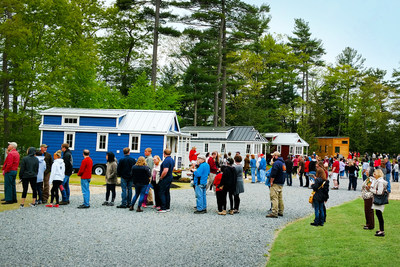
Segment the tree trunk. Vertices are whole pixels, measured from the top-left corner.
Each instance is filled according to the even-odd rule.
[[[306,85],[306,114],[309,114],[308,101],[309,103],[309,80],[308,76],[309,76],[308,70],[306,70],[306,79],[305,77],[306,81],[305,79]]]
[[[8,50],[10,46],[9,40],[8,40],[6,35],[5,40],[4,49],[2,57],[2,69],[3,75],[2,88],[3,94],[4,108],[3,112],[4,126],[4,142],[3,146],[7,148],[7,142],[9,141],[10,133],[10,128],[9,117],[10,107],[9,94],[10,82],[8,66]],[[11,13],[7,10],[6,9],[6,13],[8,20],[12,19],[12,17]]]
[[[302,100],[305,101],[305,97],[304,99],[305,93],[305,73],[303,70],[302,74],[303,78],[302,76]],[[302,103],[301,112],[301,120],[303,123],[304,119],[304,102]]]
[[[195,87],[195,89],[194,94],[196,98],[195,97],[194,104],[194,115],[193,126],[197,126],[197,95],[196,97],[197,91]]]
[[[217,85],[214,94],[214,127],[218,127],[218,115],[219,89],[221,85],[221,81],[222,63],[223,59],[222,48],[222,41],[224,34],[224,28],[225,20],[224,13],[222,18],[221,18],[219,35],[218,38],[218,56],[219,56],[217,72]],[[223,0],[221,5],[224,5],[224,0]]]
[[[226,78],[227,80],[226,73],[226,21],[225,16],[226,12],[225,7],[225,0],[221,0],[222,6],[222,36],[222,66],[222,89],[221,96],[221,126],[225,126],[226,124],[226,85],[227,87]]]
[[[157,72],[157,63],[158,43],[158,35],[159,21],[159,17],[161,0],[156,0],[155,18],[154,31],[153,48],[152,67],[151,83],[155,91],[156,88]]]

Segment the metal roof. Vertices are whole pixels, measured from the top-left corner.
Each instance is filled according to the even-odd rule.
[[[86,130],[104,130],[112,132],[144,133],[162,133],[174,135],[180,135],[180,130],[175,111],[153,110],[133,110],[87,109],[65,108],[50,108],[52,109],[45,110],[40,113],[42,115],[59,115],[78,116],[101,117],[113,117],[117,118],[122,117],[118,127],[106,127],[76,126],[72,126],[78,131],[85,129]],[[40,129],[52,127],[51,125],[40,125]],[[70,126],[57,126],[57,128],[70,129]],[[176,130],[174,126],[176,122],[177,128]]]
[[[232,126],[222,127],[203,126],[186,126],[181,129],[184,132],[208,132],[212,131],[225,132],[233,128]]]
[[[283,145],[302,146],[309,146],[309,144],[304,140],[296,133],[265,133],[262,135],[268,138],[272,138],[271,143],[274,145]]]
[[[253,126],[233,126],[223,127],[201,126],[186,126],[181,129],[182,132],[226,132],[230,131],[230,132],[227,138],[200,138],[202,137],[195,138],[191,137],[193,141],[198,140],[207,140],[230,141],[251,141],[268,142]]]
[[[348,138],[350,137],[335,136],[324,136],[320,137],[316,137],[314,138],[325,139],[337,139]]]

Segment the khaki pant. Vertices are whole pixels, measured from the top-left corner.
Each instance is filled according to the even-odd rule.
[[[282,185],[273,184],[270,188],[270,198],[272,205],[272,215],[278,216],[278,214],[282,214],[283,216],[284,207],[282,195],[282,191],[283,187]]]
[[[206,190],[210,190],[211,185],[212,187],[212,189],[215,193],[215,186],[213,184],[216,174],[210,173],[208,178],[208,182],[206,188]]]
[[[48,202],[47,201],[50,195],[49,194],[50,189],[49,180],[50,176],[50,172],[44,175],[43,184],[42,201],[44,202]]]

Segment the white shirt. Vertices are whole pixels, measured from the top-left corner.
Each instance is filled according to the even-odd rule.
[[[63,181],[63,180],[65,176],[65,164],[63,159],[59,158],[54,161],[52,165],[50,177],[49,184],[52,184],[53,179],[54,180]]]

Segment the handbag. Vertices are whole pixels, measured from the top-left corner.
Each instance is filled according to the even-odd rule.
[[[373,204],[378,205],[384,205],[389,203],[388,200],[388,191],[387,193],[386,189],[382,195],[375,195],[374,193],[374,197]]]
[[[312,192],[309,198],[309,203],[312,204],[313,202],[313,198],[316,192],[317,191],[312,191]],[[325,180],[323,183],[317,190],[321,189],[324,185],[325,184]]]

